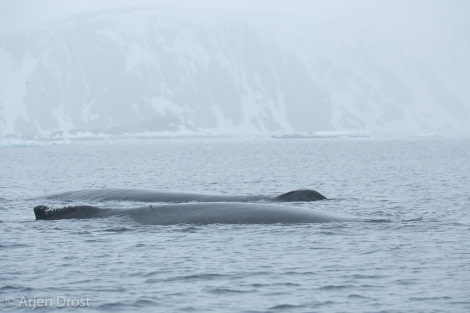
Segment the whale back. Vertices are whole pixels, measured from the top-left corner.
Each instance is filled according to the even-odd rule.
[[[141,224],[169,225],[176,224],[284,224],[309,223],[321,223],[345,221],[349,219],[329,214],[325,214],[308,208],[264,203],[248,203],[220,202],[218,203],[197,203],[171,204],[156,206],[153,205],[125,211],[134,219]]]
[[[254,201],[271,200],[269,197],[261,195],[243,196],[245,195],[222,195],[202,194],[186,192],[165,191],[151,190],[128,189],[110,188],[105,188],[103,189],[87,189],[71,191],[48,195],[42,198],[49,199],[55,199],[67,201],[96,201],[100,202],[113,201],[127,201],[150,202],[182,203],[189,202],[245,202]]]
[[[318,192],[314,190],[305,189],[303,190],[296,190],[285,193],[273,198],[273,201],[282,202],[301,202],[314,201],[323,200],[327,199],[327,198]]]
[[[319,223],[349,221],[353,219],[340,217],[315,211],[307,208],[258,203],[235,203],[224,202],[220,203],[193,203],[158,205],[150,205],[136,208],[126,209],[104,209],[88,206],[70,206],[59,208],[52,208],[44,206],[38,206],[34,208],[36,219],[44,219],[48,220],[61,219],[84,218],[92,218],[116,215],[127,215],[136,221],[142,224],[164,225],[185,224],[265,224],[286,223],[290,224],[295,223]]]
[[[255,202],[262,201],[287,202],[302,201],[304,202],[322,200],[327,198],[314,190],[307,190],[309,189],[291,191],[272,198],[271,196],[261,195],[217,195],[167,191],[149,190],[129,189],[107,188],[105,189],[88,189],[64,192],[45,196],[44,199],[55,199],[67,201],[97,201],[101,202],[110,201],[127,201],[150,202],[182,203],[189,202]]]

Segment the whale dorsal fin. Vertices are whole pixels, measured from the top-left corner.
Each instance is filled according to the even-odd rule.
[[[314,190],[306,189],[302,189],[304,190],[296,190],[285,193],[273,198],[273,201],[286,202],[291,202],[314,201],[323,200],[327,199],[327,198],[318,192]]]

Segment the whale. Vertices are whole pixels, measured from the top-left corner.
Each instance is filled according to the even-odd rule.
[[[321,223],[353,221],[357,219],[325,214],[309,208],[266,203],[220,202],[205,202],[200,203],[185,203],[177,204],[149,205],[128,209],[114,208],[102,208],[85,205],[54,207],[39,205],[34,208],[34,213],[37,220],[81,219],[100,218],[121,215],[128,216],[139,223],[153,225],[200,224],[276,224]]]
[[[98,202],[111,201],[126,201],[149,202],[181,203],[188,202],[255,202],[259,201],[278,202],[302,202],[324,200],[327,198],[315,190],[305,189],[290,191],[274,197],[265,195],[229,195],[203,194],[183,192],[131,189],[107,188],[101,189],[84,189],[80,190],[63,192],[44,196],[43,199],[53,199],[71,202],[76,201],[94,201]]]

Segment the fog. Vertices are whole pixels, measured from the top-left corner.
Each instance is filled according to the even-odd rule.
[[[232,4],[215,1],[50,1],[3,1],[0,5],[0,109],[0,136],[60,136],[81,133],[149,133],[250,135],[255,134],[312,134],[324,132],[346,132],[372,134],[421,134],[470,135],[470,92],[467,86],[470,79],[470,3],[465,1],[241,1]]]

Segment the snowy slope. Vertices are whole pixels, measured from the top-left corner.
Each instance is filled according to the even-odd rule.
[[[154,10],[113,11],[81,15],[27,32],[14,34],[0,39],[0,136],[14,135],[27,137],[71,134],[82,132],[120,134],[149,132],[176,133],[225,134],[243,135],[254,134],[312,133],[323,131],[359,131],[374,133],[470,132],[468,96],[451,91],[433,70],[386,39],[375,41],[373,46],[363,45],[353,40],[336,42],[321,36],[305,44],[293,45],[279,39],[274,28],[263,29],[248,19],[184,15]]]

